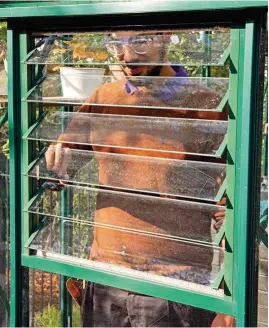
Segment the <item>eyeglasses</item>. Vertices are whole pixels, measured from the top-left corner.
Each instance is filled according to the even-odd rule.
[[[136,37],[127,38],[126,42],[123,38],[116,40],[109,41],[106,46],[107,50],[113,55],[115,56],[119,56],[123,54],[124,52],[124,46],[127,45],[137,54],[145,54],[149,51],[150,47],[151,44],[154,38],[152,37],[138,36],[134,36]]]

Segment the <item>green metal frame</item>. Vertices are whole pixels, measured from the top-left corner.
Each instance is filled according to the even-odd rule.
[[[116,4],[112,2],[93,1],[89,4],[82,1],[66,1],[63,5],[60,1],[52,3],[37,2],[33,4],[27,3],[15,4],[17,3],[2,5],[2,9],[1,15],[3,18],[26,17],[44,17],[64,15],[65,16],[83,16],[88,15],[115,14],[143,13],[162,12],[198,11],[219,10],[226,10],[233,9],[265,7],[269,4],[265,0],[248,1],[214,1],[206,0],[202,2],[197,0],[191,1],[187,0],[175,1],[171,0],[163,1],[148,1],[134,0],[132,1],[120,1]]]
[[[61,327],[72,327],[72,298],[68,291],[67,292],[66,284],[68,277],[61,274],[60,279],[60,296],[61,294],[60,300],[61,322]],[[71,200],[71,196],[69,191],[63,190],[61,193],[61,207],[60,211],[62,216],[66,217],[70,213],[70,209],[67,204],[70,204]],[[64,247],[66,241],[71,241],[71,234],[70,227],[67,232],[64,228],[64,221],[61,221],[60,230],[61,253],[65,254],[66,251]],[[64,111],[68,111],[68,107],[62,107],[61,110]],[[64,126],[62,123],[62,133],[64,130]]]
[[[160,12],[179,13],[183,11],[212,10],[212,22],[216,20],[214,10],[228,10],[252,7],[266,7],[265,1],[248,2],[238,1],[221,2],[217,1],[179,1],[167,1],[163,3],[128,1],[130,2],[102,3],[59,5],[45,4],[40,7],[29,7],[25,4],[20,8],[9,6],[0,10],[0,17],[13,17],[9,23],[8,38],[8,94],[9,105],[8,112],[10,143],[11,254],[11,300],[10,323],[12,327],[20,326],[28,320],[22,312],[21,302],[24,291],[21,278],[23,267],[33,268],[92,281],[186,304],[236,316],[238,326],[255,326],[255,317],[257,272],[256,267],[257,263],[252,264],[252,260],[256,259],[257,247],[255,240],[258,229],[257,223],[259,215],[256,210],[258,202],[257,178],[260,170],[259,162],[261,145],[256,141],[261,135],[261,118],[256,84],[260,81],[258,76],[259,52],[258,46],[260,38],[259,30],[263,20],[262,11],[254,12],[254,18],[238,25],[233,22],[226,21],[231,25],[232,45],[227,56],[230,61],[230,88],[222,108],[228,104],[229,110],[227,145],[223,144],[220,157],[227,146],[227,183],[219,192],[219,200],[226,191],[227,201],[227,211],[225,223],[218,236],[219,243],[225,234],[225,264],[219,274],[215,287],[218,288],[224,280],[224,297],[204,293],[170,286],[97,270],[55,260],[42,258],[32,254],[23,247],[33,230],[34,223],[31,214],[23,211],[37,190],[31,178],[22,175],[27,169],[30,162],[34,160],[36,154],[32,142],[23,138],[36,120],[34,106],[23,101],[29,90],[33,86],[34,74],[30,65],[25,65],[21,62],[30,50],[30,35],[20,30],[14,17],[55,17],[59,15],[77,17],[77,23],[83,27],[82,15],[95,15],[117,14],[119,19],[129,13],[141,13]],[[56,19],[53,23],[61,26],[61,22]],[[247,287],[251,287],[251,291],[247,294]],[[248,15],[252,15],[251,10]]]
[[[8,108],[9,130],[10,154],[10,208],[12,209],[10,215],[10,221],[11,265],[11,292],[10,305],[11,309],[10,314],[10,326],[18,326],[21,321],[20,314],[20,302],[21,288],[20,284],[21,268],[20,253],[21,227],[20,220],[16,219],[20,217],[21,192],[20,183],[20,145],[15,146],[17,140],[19,140],[20,122],[20,118],[19,114],[20,110],[20,82],[18,81],[19,77],[19,48],[18,35],[15,30],[9,29],[8,32],[8,57],[9,69],[8,86],[9,104]],[[16,112],[15,108],[19,109]],[[18,188],[16,191],[16,185]]]
[[[264,66],[264,56],[261,56],[260,49],[261,32],[263,27],[261,22],[254,22],[253,20],[247,22],[241,37],[244,42],[244,60],[239,62],[242,67],[242,75],[240,78],[239,93],[241,98],[239,102],[238,111],[238,134],[237,139],[239,155],[237,161],[235,187],[236,202],[235,203],[235,215],[237,219],[235,223],[235,235],[237,237],[235,246],[237,250],[234,264],[237,268],[238,275],[234,275],[246,281],[251,281],[250,285],[246,286],[239,284],[237,291],[238,313],[240,322],[247,323],[251,326],[257,326],[257,315],[258,273],[257,238],[258,240],[260,198],[261,154],[262,126],[263,86],[264,72],[260,68]],[[247,221],[241,223],[239,218],[246,217]],[[256,87],[261,84],[261,89]]]
[[[232,301],[226,301],[219,297],[201,293],[201,292],[186,290],[176,290],[170,286],[160,284],[149,281],[138,280],[126,276],[113,274],[103,271],[96,270],[72,264],[49,259],[46,259],[35,256],[23,256],[22,261],[23,265],[34,268],[38,268],[49,272],[53,272],[68,276],[71,276],[75,278],[82,279],[124,289],[157,297],[183,303],[189,305],[205,308],[206,309],[229,314],[236,315],[236,304]]]

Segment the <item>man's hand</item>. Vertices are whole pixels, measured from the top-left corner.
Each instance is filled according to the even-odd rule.
[[[214,229],[218,232],[220,229],[225,219],[225,208],[223,208],[225,207],[221,208],[218,212],[214,214],[214,220],[216,221],[213,227],[214,227]]]
[[[225,207],[221,207],[218,211],[218,212],[214,214],[214,220],[216,221],[213,227],[218,232],[220,229],[225,219],[226,208]],[[217,203],[217,205],[225,205],[226,203],[226,197],[223,197],[221,201],[222,202]]]
[[[58,177],[64,180],[68,180],[69,178],[67,171],[68,165],[71,159],[71,152],[69,148],[65,147],[60,143],[55,144],[57,145],[52,145],[50,146],[45,154],[46,161],[48,170],[50,170],[55,173]]]
[[[223,313],[218,313],[213,321],[211,325],[211,327],[235,327],[236,325],[236,321],[234,317],[229,315],[221,314]]]

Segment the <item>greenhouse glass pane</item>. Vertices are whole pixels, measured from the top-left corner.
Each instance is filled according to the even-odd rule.
[[[125,231],[120,229],[113,229],[84,223],[55,218],[45,218],[43,221],[43,227],[31,237],[26,247],[32,250],[36,250],[38,256],[44,256],[47,258],[52,258],[97,269],[139,278],[144,280],[148,280],[180,287],[184,286],[188,288],[199,290],[213,294],[222,295],[222,290],[214,291],[211,287],[218,273],[212,269],[212,264],[214,252],[222,259],[224,254],[222,248],[195,243],[179,241],[168,237],[158,237],[143,233]],[[66,233],[64,241],[59,239],[60,229],[64,229]],[[203,285],[202,289],[198,288]]]
[[[32,177],[66,181],[71,182],[127,190],[166,195],[178,196],[201,199],[214,200],[226,176],[226,164],[221,164],[200,162],[142,156],[128,155],[71,149],[50,146],[48,154],[52,154],[51,160],[56,158],[58,162],[55,166],[51,161],[48,164],[50,169],[48,169],[45,156],[46,148],[43,149],[43,154],[34,164],[27,174]]]
[[[228,28],[226,32],[216,30],[206,31],[201,30],[197,31],[155,31],[150,36],[150,32],[138,31],[135,37],[125,32],[124,36],[118,37],[119,32],[110,33],[69,33],[68,35],[59,33],[49,36],[43,35],[43,40],[37,39],[37,47],[31,55],[30,53],[24,63],[29,64],[56,64],[75,65],[79,64],[90,65],[110,65],[117,64],[117,55],[119,58],[122,47],[126,44],[126,39],[131,46],[142,54],[148,50],[149,45],[153,46],[156,51],[164,46],[168,54],[166,58],[160,57],[158,61],[152,63],[147,60],[139,61],[139,65],[147,65],[150,63],[154,65],[220,65],[230,44],[230,34]],[[131,65],[138,65],[134,61]]]
[[[119,228],[135,232],[148,233],[160,236],[169,236],[181,239],[186,239],[214,244],[214,230],[213,226],[215,222],[214,218],[216,213],[222,213],[225,218],[225,207],[210,204],[206,204],[169,198],[148,196],[149,195],[139,195],[131,193],[119,192],[72,186],[66,186],[62,189],[63,186],[58,185],[59,191],[47,189],[34,201],[28,209],[29,212],[46,216],[51,216],[65,218],[71,221],[79,220],[81,223],[96,224],[112,228]],[[70,197],[63,197],[63,193],[68,193]],[[64,213],[61,209],[63,207],[69,210]],[[72,206],[70,206],[70,199],[73,199]]]
[[[64,72],[46,75],[43,81],[35,87],[32,90],[25,100],[29,102],[33,102],[49,104],[92,105],[92,112],[99,112],[110,113],[108,107],[119,107],[120,109],[114,114],[125,114],[132,113],[132,109],[139,108],[154,108],[153,112],[149,111],[145,111],[145,115],[157,116],[161,109],[214,111],[217,110],[228,90],[229,84],[229,78],[180,77],[138,76],[130,76],[119,79],[111,75],[104,75],[104,70],[100,68],[79,68],[74,73],[71,68],[65,68]],[[84,80],[86,88],[81,88]],[[117,92],[115,96],[115,89]],[[99,106],[103,107],[101,110]]]
[[[86,113],[75,113],[58,111],[56,112],[48,112],[40,124],[35,127],[27,137],[27,139],[51,142],[56,142],[60,140],[65,143],[101,146],[107,146],[112,148],[143,149],[175,153],[196,154],[215,156],[217,151],[222,143],[227,132],[227,121],[202,120],[164,117],[153,117],[129,115],[117,115]]]

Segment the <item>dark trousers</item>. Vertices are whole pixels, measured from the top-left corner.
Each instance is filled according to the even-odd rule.
[[[123,290],[98,284],[88,283],[83,296],[83,302],[81,308],[81,326],[84,327],[210,327],[215,316],[214,312],[209,311],[173,302],[168,301]]]

